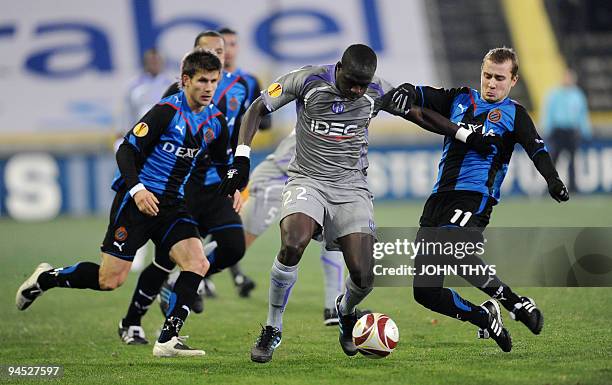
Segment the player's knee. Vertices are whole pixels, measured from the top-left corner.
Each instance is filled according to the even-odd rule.
[[[117,275],[100,275],[99,278],[99,283],[100,289],[106,291],[110,291],[116,289],[122,285],[125,280],[121,276]]]
[[[302,243],[298,242],[287,242],[281,246],[281,249],[278,258],[281,263],[288,266],[292,266],[296,265],[299,261],[304,251],[305,247]]]
[[[180,267],[182,271],[189,271],[204,276],[209,269],[210,265],[208,261],[204,258],[191,258],[181,263]]]
[[[203,276],[206,275],[206,274],[210,267],[210,264],[206,258],[202,258],[198,257],[196,258],[192,258],[189,263],[189,266],[187,270],[191,271]]]

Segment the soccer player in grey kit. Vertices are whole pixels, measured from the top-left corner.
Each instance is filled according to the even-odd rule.
[[[272,265],[268,320],[251,352],[251,361],[263,363],[270,361],[274,350],[281,342],[282,318],[291,290],[297,279],[297,265],[310,239],[322,231],[327,248],[342,250],[349,271],[345,292],[336,299],[340,330],[340,344],[345,354],[352,356],[358,352],[350,334],[357,319],[355,308],[372,290],[373,245],[375,240],[375,228],[371,193],[366,178],[369,121],[382,109],[404,117],[431,131],[454,137],[458,128],[447,119],[431,111],[414,107],[408,111],[409,102],[401,102],[402,95],[395,92],[390,84],[374,76],[377,64],[376,53],[369,47],[362,44],[348,46],[337,65],[307,66],[280,77],[261,94],[248,109],[244,117],[234,161],[220,187],[219,192],[225,195],[247,185],[250,166],[250,145],[262,117],[294,100],[297,108],[296,137],[296,153],[288,169],[289,178],[282,193],[281,248]],[[489,153],[497,142],[496,138],[471,135],[463,140],[478,152]]]

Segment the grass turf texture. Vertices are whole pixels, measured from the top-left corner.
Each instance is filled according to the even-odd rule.
[[[323,289],[318,244],[311,244],[299,268],[299,277],[285,314],[283,342],[271,363],[263,365],[250,362],[249,353],[267,313],[268,272],[279,245],[278,229],[270,229],[247,254],[242,267],[259,283],[250,300],[238,298],[227,273],[223,272],[214,278],[220,298],[206,301],[204,315],[190,315],[182,334],[192,335],[188,343],[195,347],[203,347],[208,354],[203,358],[157,359],[151,355],[152,346],[125,346],[116,335],[117,324],[127,308],[136,280],[134,273],[119,290],[104,293],[82,290],[52,289],[25,312],[15,310],[14,293],[18,286],[40,261],[47,261],[56,266],[67,266],[79,260],[98,261],[98,247],[106,227],[106,218],[61,218],[51,222],[31,224],[0,220],[1,267],[0,274],[1,343],[0,365],[54,364],[65,366],[61,383],[182,384],[312,384],[316,383],[399,384],[612,384],[612,320],[611,288],[528,288],[516,291],[534,298],[545,313],[545,326],[541,336],[534,336],[521,324],[513,321],[503,312],[505,323],[513,335],[514,347],[512,353],[503,353],[492,340],[477,340],[475,327],[431,312],[415,303],[410,288],[376,288],[362,306],[390,314],[400,329],[400,342],[395,352],[386,359],[372,360],[359,355],[351,358],[344,356],[337,342],[337,328],[322,326]],[[575,198],[564,206],[549,200],[507,200],[494,210],[492,226],[611,226],[612,208],[609,197]],[[415,226],[423,203],[377,203],[377,226]],[[142,323],[151,341],[163,319],[155,301]],[[460,293],[475,303],[485,301],[485,295],[474,288],[459,288]],[[0,382],[15,381],[0,377]]]

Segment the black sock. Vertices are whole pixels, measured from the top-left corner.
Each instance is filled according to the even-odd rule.
[[[451,289],[439,287],[415,287],[414,292],[415,298],[419,303],[433,311],[443,314],[449,317],[458,319],[462,321],[467,321],[481,328],[487,328],[489,316],[483,308],[472,303],[463,298],[457,293]]]
[[[38,283],[43,291],[56,287],[101,290],[99,284],[99,265],[91,262],[80,262],[74,265],[62,268],[57,268],[41,274],[38,279]]]
[[[473,286],[478,288],[492,298],[497,300],[508,310],[513,310],[516,303],[520,302],[520,298],[503,282],[499,278],[497,275],[467,275],[461,276],[473,285]],[[465,262],[475,266],[480,266],[487,267],[488,265],[481,258],[474,254],[466,258]],[[483,267],[482,271],[486,271]]]
[[[146,313],[149,307],[153,302],[158,294],[163,283],[168,276],[168,272],[162,270],[153,264],[151,264],[141,272],[129,307],[126,315],[122,322],[123,326],[141,325],[141,319]]]
[[[173,336],[178,336],[180,329],[185,321],[197,296],[197,289],[203,277],[193,272],[186,271],[182,271],[177,279],[172,293],[169,300],[169,307],[166,316],[167,317],[159,337],[158,341],[162,343],[169,341]]]
[[[229,267],[229,269],[231,273],[234,280],[235,280],[237,276],[244,275],[242,271],[239,263],[237,263]]]
[[[520,297],[512,291],[509,287],[502,284],[502,285],[495,287],[490,287],[480,288],[483,292],[487,293],[490,297],[498,300],[506,310],[510,311],[514,310],[514,305],[520,302]]]
[[[444,304],[442,305],[448,309],[449,316],[457,318],[463,321],[467,321],[479,327],[484,329],[488,326],[489,320],[488,313],[480,306],[476,305],[461,297],[458,293],[451,289],[443,288]]]

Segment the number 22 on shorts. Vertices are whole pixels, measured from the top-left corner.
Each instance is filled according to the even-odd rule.
[[[296,192],[295,196],[295,200],[307,200],[306,193],[306,189],[303,187],[296,187],[295,190]],[[287,206],[289,204],[293,202],[292,195],[292,190],[288,190],[283,193],[283,206]]]

